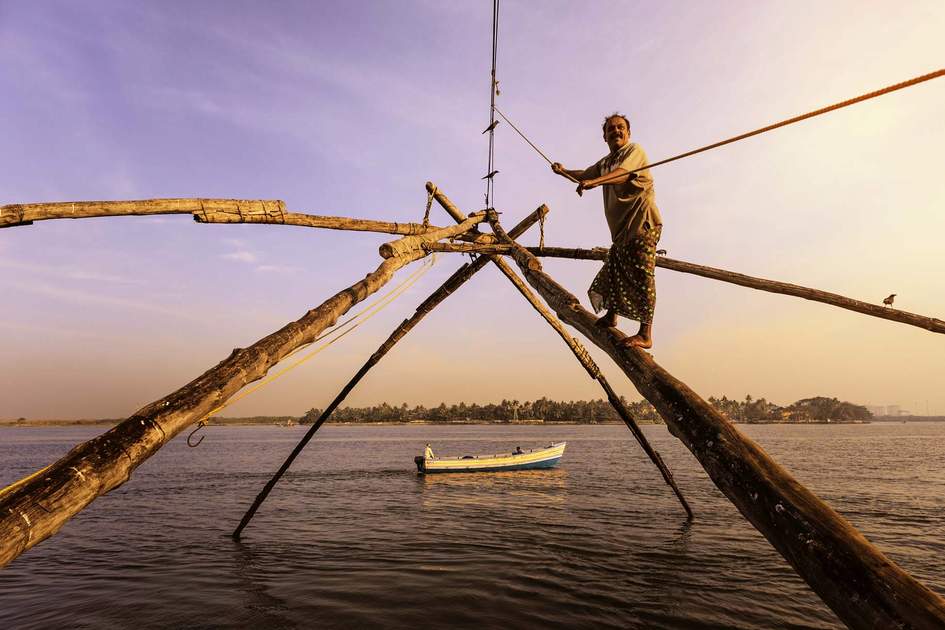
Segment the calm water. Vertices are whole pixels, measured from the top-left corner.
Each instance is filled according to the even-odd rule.
[[[680,628],[836,628],[842,625],[711,483],[688,452],[659,425],[644,429],[673,471],[698,518],[687,527],[680,506],[623,426],[325,427],[262,508],[238,544],[227,537],[248,505],[303,432],[302,428],[209,427],[203,446],[189,450],[180,437],[137,471],[130,483],[99,499],[59,533],[0,572],[0,628],[209,628],[239,626],[265,628],[459,627]],[[742,426],[744,430],[900,564],[934,590],[945,595],[945,424],[875,424],[860,426]],[[429,440],[439,454],[487,453],[543,445],[554,439],[570,442],[561,466],[551,471],[417,477],[412,459]],[[0,484],[5,484],[51,461],[101,430],[69,429],[0,429]]]

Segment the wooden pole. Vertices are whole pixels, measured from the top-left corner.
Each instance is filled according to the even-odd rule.
[[[560,317],[609,354],[663,418],[671,433],[681,440],[701,464],[717,487],[773,546],[846,625],[852,628],[892,628],[937,629],[945,627],[945,601],[886,557],[844,518],[800,483],[696,393],[657,364],[647,352],[618,344],[626,336],[618,330],[595,327],[596,317],[581,306],[577,299],[542,271],[539,259],[513,242],[513,257],[528,282]]]
[[[73,219],[118,216],[136,216],[170,214],[191,214],[195,221],[202,223],[240,223],[273,224],[337,230],[364,231],[404,235],[422,234],[442,228],[415,223],[401,223],[287,212],[283,200],[248,200],[226,199],[173,198],[120,201],[92,201],[0,205],[0,228],[28,225],[36,221],[59,219]]]
[[[439,239],[455,237],[473,229],[480,223],[485,220],[486,212],[480,212],[472,215],[457,225],[433,230],[421,235],[406,236],[395,241],[382,244],[379,249],[380,255],[385,258],[402,255],[410,251],[420,249]]]
[[[101,495],[126,482],[134,470],[180,432],[222,404],[247,384],[263,377],[269,369],[299,347],[312,341],[352,307],[384,286],[398,269],[427,255],[422,249],[415,249],[402,256],[388,258],[362,280],[333,296],[298,320],[289,324],[245,349],[237,349],[226,359],[177,391],[143,408],[105,434],[79,445],[58,461],[9,491],[0,493],[0,567],[4,566],[28,549],[57,532],[68,520]]]
[[[599,383],[607,395],[610,402],[649,458],[657,467],[666,482],[671,488],[686,512],[689,520],[693,519],[693,513],[688,503],[676,484],[672,474],[656,450],[652,447],[626,407],[617,395],[586,350],[577,340],[566,331],[558,319],[554,317],[507,264],[504,260],[494,255],[489,255],[488,259],[492,261],[519,291],[523,296],[559,335],[591,377]],[[466,221],[465,216],[448,198],[431,183],[427,182],[427,191],[433,193],[438,202],[451,217],[461,225]],[[511,251],[513,239],[519,235],[514,232],[506,233],[496,220],[491,222],[496,240]],[[548,212],[547,206],[543,205],[532,214],[540,213],[542,217]]]
[[[275,486],[323,424],[373,366],[377,364],[390,349],[422,320],[425,316],[488,263],[489,259],[482,257],[471,263],[464,264],[422,303],[418,306],[414,315],[403,321],[371,356],[326,408],[258,495],[232,534],[233,539],[240,539],[242,532]],[[547,207],[543,206],[524,219],[512,229],[511,234],[520,235],[537,222],[547,211]]]
[[[833,293],[788,283],[751,276],[739,273],[659,256],[656,261],[656,266],[672,270],[730,283],[758,290],[797,297],[830,305],[870,316],[915,326],[934,333],[945,334],[945,321],[940,319],[864,302]],[[583,249],[552,247],[540,248],[534,247],[526,248],[533,256],[602,261],[606,259],[608,248]],[[429,246],[430,251],[443,252],[476,253],[488,255],[499,254],[508,255],[511,250],[510,246],[503,244],[451,243],[434,243]]]

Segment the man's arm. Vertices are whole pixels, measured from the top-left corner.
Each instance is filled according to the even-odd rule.
[[[590,189],[602,185],[620,185],[625,183],[632,178],[637,177],[638,173],[636,171],[647,164],[647,158],[643,149],[634,145],[618,167],[614,168],[611,172],[595,177],[596,173],[591,173],[592,177],[587,179],[581,178],[581,182],[578,187],[579,194],[584,190]]]
[[[602,176],[588,179],[579,178],[578,191],[586,190],[594,188],[602,184],[611,185],[617,185],[625,183],[631,176],[630,172],[626,169],[619,167]]]
[[[594,173],[596,165],[583,170],[579,170],[565,169],[560,163],[556,162],[552,164],[553,172],[573,181],[580,181],[592,177]]]

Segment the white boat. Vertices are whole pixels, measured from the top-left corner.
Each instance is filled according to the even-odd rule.
[[[491,472],[550,468],[556,466],[563,455],[567,442],[551,443],[545,448],[491,455],[468,455],[459,457],[427,458],[423,456],[418,456],[414,459],[419,474],[445,473],[456,472]]]

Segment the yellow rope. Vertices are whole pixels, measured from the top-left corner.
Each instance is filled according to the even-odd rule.
[[[300,346],[288,354],[282,359],[283,361],[291,357],[321,340],[330,336],[341,330],[345,327],[355,322],[376,305],[386,300],[392,295],[397,292],[408,282],[416,276],[421,275],[426,272],[427,268],[421,267],[399,285],[390,290],[390,291],[369,304],[357,314],[335,325],[330,331],[323,334],[312,341]],[[435,253],[432,260],[425,264],[432,265],[435,261]]]
[[[363,310],[357,315],[331,331],[317,338],[312,342],[301,347],[285,357],[287,359],[306,347],[339,331],[343,326],[356,321],[353,326],[317,347],[301,359],[281,370],[263,379],[252,387],[231,398],[221,405],[208,412],[199,422],[204,423],[209,418],[225,408],[239,401],[308,361],[375,315],[409,289],[436,263],[435,253],[428,261],[396,288],[382,298]]]
[[[11,492],[24,485],[36,477],[46,472],[53,465],[49,465],[19,480],[0,490],[0,500],[6,494]]]

